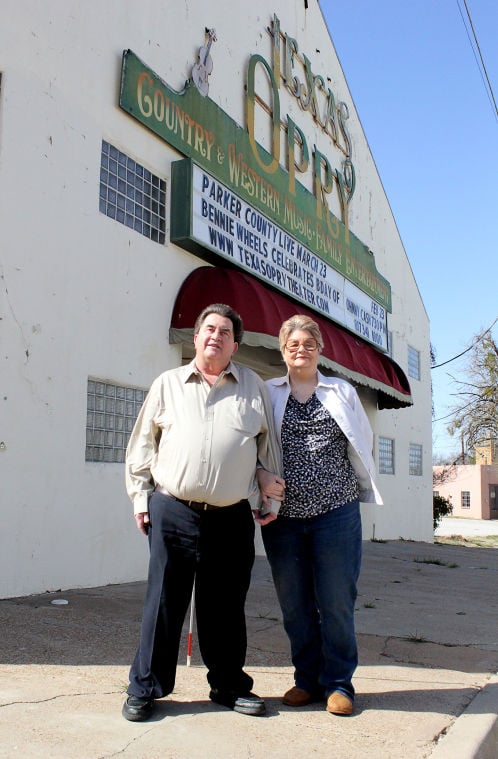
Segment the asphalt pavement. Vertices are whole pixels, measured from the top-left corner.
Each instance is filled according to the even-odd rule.
[[[257,558],[247,605],[249,647],[246,668],[255,679],[254,690],[266,699],[267,716],[250,718],[209,702],[206,675],[194,637],[191,664],[187,666],[187,617],[174,693],[159,702],[154,717],[146,723],[129,723],[121,717],[129,666],[137,644],[145,584],[139,583],[73,590],[0,601],[1,646],[0,653],[0,757],[98,759],[114,757],[141,759],[285,759],[304,756],[349,759],[496,759],[498,755],[498,628],[497,621],[498,549],[401,541],[365,541],[356,617],[360,662],[354,682],[358,693],[352,717],[339,717],[328,714],[323,703],[297,709],[281,705],[281,695],[293,684],[288,645],[266,558]]]

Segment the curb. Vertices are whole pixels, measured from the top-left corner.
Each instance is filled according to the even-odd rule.
[[[490,676],[489,681],[470,703],[465,711],[458,717],[445,736],[441,737],[435,749],[431,754],[431,759],[486,759],[496,759],[498,755],[498,674]]]

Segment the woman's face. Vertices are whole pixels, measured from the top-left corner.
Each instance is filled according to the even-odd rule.
[[[300,368],[317,369],[319,351],[317,342],[310,332],[299,329],[292,332],[288,338],[284,350],[284,358],[287,366],[290,370],[294,368]]]

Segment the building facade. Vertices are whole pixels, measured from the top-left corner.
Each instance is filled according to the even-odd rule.
[[[149,385],[157,375],[190,359],[193,318],[205,304],[223,299],[241,311],[247,331],[237,359],[269,378],[283,372],[276,335],[282,318],[303,310],[319,319],[326,341],[321,367],[355,383],[372,424],[383,506],[363,505],[364,538],[432,540],[431,402],[428,319],[374,161],[318,2],[255,1],[249,19],[243,3],[160,3],[154,0],[91,3],[6,0],[0,36],[0,150],[1,320],[0,500],[5,527],[0,538],[0,597],[144,579],[148,546],[134,525],[124,486],[123,459],[127,438]]]
[[[450,501],[453,507],[452,516],[465,518],[482,519],[498,519],[498,464],[476,464],[474,465],[466,465],[438,466],[434,467],[435,481],[435,492]]]
[[[485,465],[498,464],[498,440],[494,439],[490,439],[485,445],[477,446],[475,449],[475,464]]]

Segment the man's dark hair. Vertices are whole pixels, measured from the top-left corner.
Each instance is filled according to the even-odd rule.
[[[242,319],[240,315],[231,307],[225,304],[216,303],[218,304],[212,304],[204,308],[197,318],[194,327],[194,334],[198,334],[205,319],[211,314],[216,314],[229,319],[232,323],[234,335],[234,341],[240,344],[242,340],[244,331]]]

